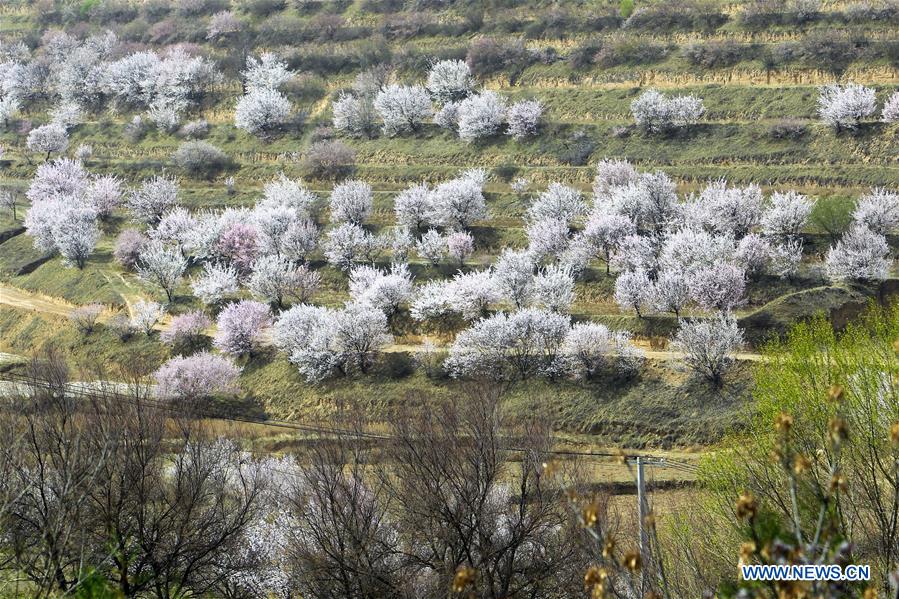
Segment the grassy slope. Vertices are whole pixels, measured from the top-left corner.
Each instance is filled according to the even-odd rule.
[[[682,371],[672,362],[649,362],[638,378],[631,380],[604,379],[593,383],[529,381],[511,386],[505,404],[517,416],[545,415],[573,439],[631,447],[656,446],[666,447],[704,445],[717,441],[741,416],[749,390],[748,367],[740,366],[731,373],[728,386],[721,392]],[[265,352],[243,362],[241,384],[246,396],[238,406],[242,413],[267,414],[271,417],[304,421],[327,421],[340,402],[357,401],[375,421],[386,420],[397,406],[413,407],[457,393],[456,383],[443,379],[431,380],[421,372],[409,372],[407,355],[387,354],[371,375],[350,379],[339,379],[319,385],[308,385],[284,357]],[[138,335],[124,342],[103,326],[87,336],[75,332],[64,318],[0,307],[0,329],[7,332],[0,344],[0,352],[26,355],[50,343],[70,357],[77,372],[82,367],[87,373],[102,365],[114,373],[116,364],[138,359],[146,363],[159,363],[169,353],[153,339]]]
[[[868,122],[856,135],[836,135],[814,122],[816,86],[835,76],[797,63],[767,73],[755,57],[723,69],[699,70],[681,56],[689,43],[734,38],[758,55],[762,46],[819,34],[832,27],[826,20],[800,29],[781,26],[749,32],[733,19],[714,31],[682,30],[660,33],[610,29],[587,31],[582,25],[594,16],[616,10],[614,1],[585,7],[573,2],[561,2],[580,25],[557,36],[533,34],[533,26],[546,19],[549,7],[539,4],[487,11],[481,32],[506,41],[525,33],[528,49],[554,47],[563,55],[588,38],[666,44],[664,57],[646,64],[574,70],[567,61],[529,66],[521,72],[491,74],[482,83],[499,88],[512,99],[536,96],[547,105],[546,124],[539,138],[521,143],[501,138],[468,145],[431,125],[418,137],[343,140],[357,150],[357,176],[371,181],[377,191],[372,227],[392,223],[392,194],[412,181],[444,179],[464,167],[513,165],[538,185],[559,179],[589,190],[593,167],[567,165],[559,159],[569,135],[581,129],[596,143],[587,164],[608,156],[628,158],[646,169],[663,168],[689,190],[708,178],[725,177],[735,182],[756,182],[768,189],[790,187],[847,204],[870,185],[899,186],[899,126]],[[740,398],[745,396],[744,371],[730,394],[715,396],[687,376],[655,363],[636,382],[591,385],[532,383],[512,390],[509,405],[519,412],[550,409],[564,430],[589,431],[628,443],[705,442],[714,438],[734,419]],[[231,70],[228,81],[189,117],[204,116],[213,124],[208,138],[236,160],[236,168],[210,182],[182,178],[182,202],[193,208],[248,204],[257,198],[263,184],[281,171],[292,177],[304,174],[297,159],[309,145],[315,125],[330,123],[329,99],[353,81],[352,69],[333,75],[305,75],[303,90],[289,92],[298,107],[311,114],[306,128],[269,140],[261,141],[231,127],[234,96],[239,90]],[[248,364],[242,379],[246,390],[275,416],[325,418],[339,397],[364,397],[372,413],[382,417],[390,406],[426,391],[440,397],[453,389],[417,374],[398,379],[383,374],[316,387],[307,386],[281,357],[263,356]],[[83,272],[64,268],[56,258],[19,277],[14,273],[42,258],[23,234],[0,244],[0,275],[16,286],[80,303],[95,301],[121,306],[128,297],[160,295],[111,263],[111,236],[126,224],[120,217],[109,226],[97,252]],[[873,291],[826,287],[812,264],[797,281],[756,281],[749,287],[750,302],[741,313],[750,340],[756,342],[821,308],[841,320]],[[170,156],[181,140],[152,129],[139,143],[126,143],[121,134],[131,115],[103,111],[73,130],[71,148],[86,142],[95,152],[86,165],[92,172],[117,174],[132,183],[172,167]],[[162,356],[159,346],[139,339],[123,344],[106,332],[82,341],[64,320],[2,309],[2,341],[23,354],[51,337],[80,359],[120,359],[132,350]],[[646,84],[703,97],[708,112],[703,123],[685,135],[660,138],[619,130],[630,122],[629,104]],[[487,264],[503,246],[524,244],[521,218],[530,200],[512,195],[506,182],[494,179],[487,188],[492,217],[475,229],[479,250],[472,262]],[[611,298],[611,281],[598,269],[579,284],[574,318],[591,318],[647,336],[669,334],[676,323],[666,315],[642,319],[619,313]],[[475,32],[458,35],[423,34],[384,42],[393,54],[463,55]],[[10,129],[0,131],[0,143],[5,149],[0,184],[23,188],[36,166],[20,135]],[[280,16],[292,20],[289,52],[344,55],[362,51],[368,40],[298,42],[298,32],[316,17],[290,8]],[[897,65],[878,58],[848,64],[844,79],[875,84],[881,102],[895,87]],[[16,37],[47,29],[28,2],[2,8],[0,32]],[[227,59],[229,45],[210,46],[203,41],[206,15],[176,15],[176,34],[198,42],[217,59]],[[315,300],[335,306],[347,298],[343,275],[324,268],[326,288]],[[768,128],[785,115],[806,121],[807,133],[799,139],[773,139]],[[373,14],[358,0],[342,11],[348,25],[379,27],[385,16]],[[873,41],[894,38],[897,24],[866,22],[852,28]],[[121,38],[153,44],[144,29],[93,20],[87,29],[118,28]],[[276,19],[250,15],[260,47],[279,45],[265,40]],[[27,107],[24,118],[44,123],[49,106],[39,102]],[[434,270],[414,264],[418,280],[452,274],[450,265]],[[464,21],[464,10],[451,9],[432,16],[444,24]],[[180,290],[175,313],[196,306],[185,283]],[[228,173],[237,177],[237,194],[226,195],[221,179]],[[419,82],[424,71],[403,69],[399,78]],[[809,237],[807,247],[817,253],[828,245],[819,237]],[[331,182],[312,180],[310,186],[325,193]],[[421,332],[405,326],[405,338],[416,338]],[[734,16],[739,7],[727,4],[725,11]],[[15,225],[0,220],[0,231]]]

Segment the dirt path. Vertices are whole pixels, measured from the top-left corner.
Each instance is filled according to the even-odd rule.
[[[0,284],[0,304],[2,304],[21,309],[64,316],[67,316],[76,306],[61,299],[45,296],[2,284]]]
[[[7,305],[17,308],[63,316],[67,316],[76,306],[61,299],[44,296],[0,283],[0,304]],[[653,350],[641,346],[647,358],[655,360],[666,361],[678,360],[683,358],[683,353],[670,350]],[[387,346],[384,351],[390,353],[408,352],[413,353],[422,347],[416,344],[392,343]],[[735,355],[737,360],[746,361],[757,361],[762,358],[761,354],[750,352],[740,352]],[[121,294],[125,302],[130,316],[132,315],[131,305],[137,297],[130,294]],[[154,327],[158,330],[165,330],[168,326],[168,319]],[[102,322],[109,319],[112,313],[107,312],[98,320]],[[122,277],[121,281],[128,289],[132,286]],[[270,342],[271,334],[265,334],[265,342]],[[214,328],[210,328],[209,334],[214,335]]]
[[[68,317],[72,310],[78,306],[60,298],[46,296],[4,284],[0,282],[0,305],[5,305],[19,309],[32,311]],[[137,295],[131,296],[119,293],[125,302],[129,317],[133,317],[132,303],[137,299]],[[97,319],[101,322],[107,321],[118,312],[107,310]],[[168,325],[168,320],[155,326],[156,330],[164,330]],[[126,281],[122,279],[123,284],[130,287]]]

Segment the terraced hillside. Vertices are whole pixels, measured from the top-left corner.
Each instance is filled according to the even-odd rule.
[[[737,358],[753,358],[764,339],[821,310],[842,326],[871,299],[882,300],[894,290],[893,281],[834,281],[826,277],[822,257],[849,228],[856,199],[878,186],[893,192],[899,187],[899,125],[881,120],[881,108],[899,87],[899,5],[893,3],[781,2],[462,2],[431,0],[280,1],[168,0],[53,2],[9,2],[0,6],[0,32],[7,80],[13,63],[28,64],[36,80],[0,129],[0,183],[18,198],[17,219],[5,208],[0,223],[0,293],[1,351],[24,356],[47,340],[63,344],[74,360],[129,361],[138,351],[160,363],[178,351],[145,336],[123,342],[109,326],[87,336],[74,331],[59,307],[99,303],[131,315],[139,299],[166,300],[160,289],[113,259],[115,236],[132,225],[130,213],[121,206],[100,222],[101,236],[83,269],[68,267],[58,255],[38,250],[21,222],[30,202],[24,194],[45,156],[28,145],[29,135],[61,105],[58,61],[83,50],[89,36],[115,33],[104,61],[112,62],[142,51],[168,52],[178,45],[187,55],[207,57],[222,76],[190,97],[173,127],[156,128],[146,105],[124,103],[105,91],[94,93],[69,128],[65,156],[77,156],[91,176],[116,175],[131,189],[158,174],[178,177],[178,203],[193,212],[253,206],[279,174],[300,181],[318,197],[311,214],[325,238],[329,230],[328,195],[336,183],[349,177],[370,183],[374,202],[363,224],[371,234],[387,234],[395,227],[394,197],[413,183],[436,185],[473,168],[485,168],[487,216],[473,223],[474,252],[463,268],[471,272],[493,264],[504,248],[527,248],[528,210],[550,182],[564,183],[591,197],[597,162],[625,158],[641,172],[663,171],[675,181],[681,201],[722,177],[732,186],[759,185],[765,195],[794,190],[816,201],[802,231],[803,261],[787,278],[766,273],[748,278],[744,300],[734,310],[746,341]],[[553,414],[562,430],[600,434],[631,444],[709,443],[733,423],[747,392],[748,365],[732,370],[723,391],[690,374],[666,345],[680,325],[673,314],[624,310],[615,299],[616,274],[594,256],[578,278],[570,313],[573,320],[598,322],[633,334],[649,363],[638,377],[582,381],[539,378],[513,384],[510,405],[524,412],[539,407]],[[500,133],[469,143],[429,120],[410,134],[351,137],[333,126],[332,105],[367,81],[423,84],[437,60],[466,60],[479,89],[495,90],[509,102],[538,99],[545,109],[537,134],[518,141]],[[414,368],[410,357],[428,336],[441,350],[467,325],[457,320],[444,327],[414,321],[406,301],[389,321],[392,338],[370,373],[311,384],[271,345],[242,358],[241,393],[269,414],[303,419],[327,417],[340,397],[363,396],[374,416],[386,416],[391,406],[423,394],[452,394],[452,381]],[[235,127],[235,106],[244,92],[247,57],[275,53],[292,74],[279,90],[291,104],[291,116],[261,137]],[[651,134],[634,125],[631,103],[651,86],[666,93],[701,97],[706,111],[696,124],[665,134]],[[877,107],[851,131],[836,131],[818,118],[819,85],[835,82],[860,84],[874,89]],[[313,303],[338,309],[350,298],[347,274],[328,262],[321,245],[307,257],[322,281]],[[226,165],[189,172],[173,156],[189,137],[217,146],[228,158]],[[168,309],[170,316],[205,308],[188,284],[203,271],[203,260],[194,255]],[[435,265],[413,251],[408,264],[416,284],[451,278],[459,265],[446,258]],[[320,157],[321,148],[342,151],[339,169]],[[385,269],[396,256],[385,250],[374,261]],[[704,312],[693,305],[677,316],[702,317]],[[202,120],[207,123],[197,135],[184,126]],[[586,228],[583,218],[572,223],[572,237]],[[86,73],[82,86],[99,85]],[[511,309],[497,301],[489,310]]]

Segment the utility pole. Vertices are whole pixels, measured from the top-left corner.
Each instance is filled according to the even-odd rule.
[[[645,521],[648,514],[648,506],[646,494],[646,484],[643,458],[638,456],[636,459],[637,489],[638,508],[640,543],[640,552],[642,561],[645,567],[647,566],[650,558],[650,553],[648,532]]]

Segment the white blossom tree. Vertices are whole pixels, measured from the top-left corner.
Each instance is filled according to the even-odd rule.
[[[581,231],[570,237],[568,245],[565,249],[557,258],[557,263],[569,269],[575,278],[579,278],[585,271],[596,254],[596,249],[593,245]]]
[[[264,201],[257,203],[252,212],[252,222],[258,234],[257,240],[260,250],[264,254],[270,254],[281,255],[284,237],[291,226],[299,222],[297,211],[288,206]]]
[[[252,90],[238,100],[235,112],[235,126],[257,136],[267,136],[280,128],[287,122],[292,109],[291,104],[285,96],[276,90],[263,88]]]
[[[550,265],[541,269],[534,278],[535,302],[538,306],[554,312],[568,313],[575,298],[575,280],[570,268],[562,265]]]
[[[440,184],[434,189],[432,197],[433,204],[432,223],[448,228],[459,229],[465,229],[469,227],[476,221],[487,217],[486,201],[483,194],[484,178],[486,174],[482,171],[476,169],[472,171],[467,171],[457,178]]]
[[[844,130],[855,130],[858,126],[861,119],[871,116],[876,111],[876,90],[854,83],[844,85],[832,84],[819,87],[819,96],[817,102],[819,115],[824,122],[838,132]]]
[[[24,220],[27,235],[33,238],[34,247],[40,251],[50,253],[56,251],[56,242],[53,234],[55,225],[66,210],[66,208],[60,199],[52,198],[32,204],[26,212]]]
[[[460,267],[464,266],[464,261],[474,253],[474,239],[471,234],[466,231],[456,231],[446,235],[446,242],[447,252],[450,257],[458,261]]]
[[[654,89],[648,89],[631,103],[631,111],[638,126],[650,133],[663,133],[687,127],[696,123],[705,111],[702,100],[692,95],[684,96],[667,97]]]
[[[498,290],[504,298],[519,309],[532,303],[535,291],[534,284],[534,273],[536,266],[533,256],[529,252],[512,250],[507,248],[503,250],[495,264],[494,271],[494,279]]]
[[[612,188],[623,186],[637,182],[640,173],[626,160],[614,159],[603,159],[597,163],[595,176],[593,182],[592,190],[594,198],[594,204],[598,208],[608,199],[608,195]]]
[[[419,232],[430,223],[434,210],[432,195],[427,185],[419,184],[410,187],[400,192],[394,199],[394,213],[398,223]]]
[[[645,359],[643,352],[632,344],[629,334],[625,332],[611,331],[604,325],[592,322],[581,322],[573,325],[566,335],[561,351],[569,361],[569,368],[576,377],[594,378],[610,366],[619,375],[630,376],[637,372]]]
[[[618,249],[621,242],[625,237],[636,234],[636,228],[632,221],[626,216],[597,209],[591,213],[585,225],[584,234],[585,238],[592,246],[599,257],[605,262],[607,275],[609,273],[612,255]]]
[[[26,146],[30,151],[38,153],[45,154],[45,161],[49,161],[51,154],[55,153],[59,154],[65,151],[69,143],[69,138],[65,128],[56,123],[51,123],[35,128],[29,132],[26,142]]]
[[[55,246],[66,263],[73,265],[80,269],[84,268],[86,261],[93,252],[100,234],[97,224],[97,213],[90,207],[71,207],[63,212],[53,225],[53,235]]]
[[[442,280],[431,280],[415,288],[410,303],[410,315],[416,322],[438,322],[449,317],[455,310],[452,301],[450,283]]]
[[[891,94],[884,104],[882,111],[882,121],[886,123],[894,123],[899,121],[899,90]],[[2,120],[2,106],[0,106],[0,120]]]
[[[354,268],[350,273],[349,288],[350,294],[354,302],[370,306],[382,311],[389,318],[393,316],[402,305],[408,302],[413,292],[413,283],[411,275],[406,264],[393,264],[388,271],[366,266]]]
[[[306,343],[310,340],[317,330],[329,328],[332,324],[334,310],[326,307],[303,304],[298,304],[280,313],[272,328],[272,340],[274,345],[289,357],[296,351],[302,349]]]
[[[143,182],[141,186],[130,193],[126,201],[126,205],[136,221],[154,225],[159,222],[163,215],[177,206],[178,184],[174,179],[163,176],[156,176]]]
[[[116,176],[110,175],[93,177],[89,186],[86,190],[86,194],[85,201],[97,212],[99,219],[108,218],[116,208],[122,204],[124,197],[124,192],[122,188],[122,180]]]
[[[884,188],[876,188],[859,199],[852,214],[853,222],[866,227],[876,234],[887,235],[899,228],[899,193],[891,192]]]
[[[632,270],[621,273],[616,279],[614,296],[617,304],[624,310],[634,310],[639,319],[643,317],[643,309],[652,305],[653,295],[653,284],[646,272],[642,270]]]
[[[140,330],[149,336],[152,332],[155,326],[162,320],[165,315],[166,311],[165,307],[154,301],[139,299],[131,306],[132,318],[131,324],[134,328]]]
[[[304,262],[307,258],[317,247],[319,239],[319,231],[314,222],[310,220],[299,220],[290,223],[279,240],[279,254],[290,260],[296,262]]]
[[[313,293],[320,283],[320,275],[308,269],[305,265],[297,266],[285,258],[273,255],[269,255],[258,258],[253,266],[253,271],[248,282],[248,287],[254,295],[274,304],[281,309],[286,298],[294,298],[302,302],[306,300]]]
[[[33,204],[47,199],[65,199],[74,202],[80,201],[89,186],[90,178],[89,174],[80,162],[65,158],[58,158],[50,162],[46,162],[38,166],[25,195]]]
[[[503,380],[526,379],[536,375],[558,376],[566,370],[561,356],[562,346],[570,326],[569,316],[552,312],[529,308],[508,315],[502,312],[476,322],[472,327],[461,332],[450,347],[444,366],[453,377],[484,378],[491,380]]]
[[[492,91],[485,90],[478,94],[470,96],[460,103],[458,109],[458,132],[461,139],[467,142],[471,142],[486,137],[490,137],[498,133],[506,117],[506,103],[503,97]]]
[[[470,95],[474,86],[474,81],[469,66],[462,60],[442,60],[432,64],[428,74],[426,88],[436,102],[442,105],[462,101]]]
[[[364,373],[369,371],[379,351],[393,340],[387,329],[387,319],[384,313],[370,306],[353,304],[340,311],[332,311],[304,306],[294,308],[283,316],[276,339],[281,339],[280,344],[292,350],[288,358],[310,382],[316,382],[332,376],[337,372],[348,374],[352,369]]]
[[[528,218],[535,221],[546,219],[553,219],[565,222],[569,226],[578,218],[586,213],[587,207],[580,192],[573,188],[557,183],[550,183],[546,190],[540,193],[528,210]]]
[[[758,275],[768,271],[772,262],[774,250],[768,239],[761,235],[755,233],[751,233],[741,239],[737,245],[734,257],[735,264],[742,268],[749,276]]]
[[[293,77],[285,62],[269,51],[261,54],[258,59],[251,56],[247,58],[246,68],[241,74],[245,83],[246,90],[250,92],[261,90],[276,90]]]
[[[679,329],[674,338],[672,348],[683,353],[683,358],[687,366],[710,381],[717,387],[722,387],[724,380],[724,374],[733,364],[736,353],[743,343],[743,337],[735,319],[731,314],[721,313],[709,319],[682,321]]]
[[[350,366],[363,373],[368,372],[373,364],[377,353],[394,340],[388,331],[387,318],[383,312],[373,307],[361,304],[351,304],[336,314],[335,331],[335,340],[340,352]]]
[[[689,197],[685,210],[685,221],[703,226],[718,234],[732,236],[737,239],[742,238],[758,225],[762,215],[763,197],[761,189],[756,185],[750,185],[746,187],[729,187],[726,181],[722,179],[710,182],[697,196]]]
[[[789,239],[798,237],[806,224],[814,206],[814,202],[803,195],[793,191],[789,191],[785,193],[777,192],[772,194],[768,206],[763,213],[761,220],[761,230],[765,235],[778,239]]]
[[[537,100],[526,100],[514,103],[510,105],[507,111],[506,117],[508,132],[511,137],[518,140],[536,135],[538,130],[543,113],[543,106],[541,102]]]
[[[690,289],[690,296],[699,306],[706,310],[729,311],[743,302],[745,287],[745,274],[743,270],[735,265],[722,262],[716,262],[711,265],[696,269],[688,276],[687,283]]]
[[[775,276],[782,277],[790,277],[797,273],[801,262],[803,253],[803,243],[801,238],[794,239],[789,239],[771,246],[771,260],[768,269],[769,273]]]
[[[167,244],[173,245],[183,252],[185,247],[189,242],[191,234],[196,226],[196,221],[188,210],[182,207],[176,207],[164,214],[155,227],[148,231],[149,237]]]
[[[21,110],[21,104],[18,98],[11,96],[7,96],[3,97],[0,97],[0,122],[4,127],[8,127],[10,120]]]
[[[413,133],[418,131],[426,120],[430,118],[433,113],[431,102],[426,89],[420,86],[406,86],[391,84],[379,91],[374,100],[374,106],[382,121],[383,125],[382,129],[385,135],[392,136],[402,133]]]
[[[239,272],[231,265],[226,263],[208,262],[203,265],[203,272],[192,280],[191,285],[194,294],[206,305],[219,305],[228,297],[236,293],[239,289]]]
[[[138,273],[141,278],[162,288],[170,304],[173,300],[175,290],[182,278],[187,267],[187,261],[178,249],[167,245],[159,241],[150,241],[141,254],[138,263]]]
[[[376,130],[376,121],[377,113],[372,99],[365,96],[359,96],[345,93],[340,95],[332,104],[333,124],[335,129],[353,137],[372,137]]]
[[[253,300],[243,300],[227,304],[220,312],[217,319],[217,329],[213,341],[216,348],[225,353],[234,356],[239,356],[252,353],[261,344],[264,334],[272,323],[271,313],[267,305]]]
[[[890,269],[889,246],[885,237],[872,231],[863,225],[856,224],[850,228],[834,246],[827,253],[825,263],[827,275],[833,281],[851,280],[882,280],[888,278]]]
[[[51,110],[50,115],[52,124],[58,125],[67,131],[77,125],[82,123],[84,119],[84,114],[82,108],[77,102],[71,101],[63,101]]]
[[[452,310],[460,314],[466,321],[472,321],[485,316],[490,306],[502,300],[503,295],[492,269],[486,269],[467,273],[457,272],[449,283],[445,293]]]
[[[658,264],[655,249],[651,241],[645,236],[636,234],[623,237],[612,254],[611,267],[621,271],[635,271],[640,270],[650,272],[656,271]]]
[[[634,223],[638,232],[659,237],[670,227],[681,218],[681,206],[678,200],[674,182],[663,172],[641,174],[636,181],[625,185],[612,187],[607,201],[603,205],[613,212],[627,217]]]
[[[454,132],[457,132],[459,117],[459,103],[451,102],[442,106],[434,115],[434,123],[443,129]]]
[[[446,239],[435,229],[429,229],[419,240],[416,244],[416,252],[433,266],[438,265],[447,252],[447,246]]]
[[[393,262],[403,263],[407,261],[409,255],[415,244],[416,240],[408,226],[399,226],[392,228],[385,233],[391,253],[391,258]]]
[[[546,218],[527,225],[526,233],[528,238],[528,250],[537,261],[541,261],[547,258],[560,256],[569,245],[569,229],[566,222],[551,218]]]
[[[660,268],[674,272],[689,273],[697,269],[710,266],[720,261],[730,260],[734,253],[734,246],[733,239],[729,236],[715,235],[703,229],[684,227],[668,234],[663,243],[659,258]]]
[[[656,311],[663,312],[669,312],[679,319],[683,309],[691,299],[689,286],[686,279],[682,273],[674,271],[661,271],[651,289],[651,304]]]
[[[370,185],[362,181],[355,180],[342,183],[333,188],[330,198],[330,218],[332,223],[347,223],[359,225],[369,216],[372,208],[372,189]]]
[[[316,194],[307,189],[300,181],[289,179],[282,173],[264,186],[264,197],[256,206],[283,206],[295,211],[297,218],[310,219],[318,201]]]
[[[361,258],[369,233],[357,225],[350,223],[343,223],[328,232],[323,247],[325,257],[329,263],[343,270],[349,270],[353,263]]]

